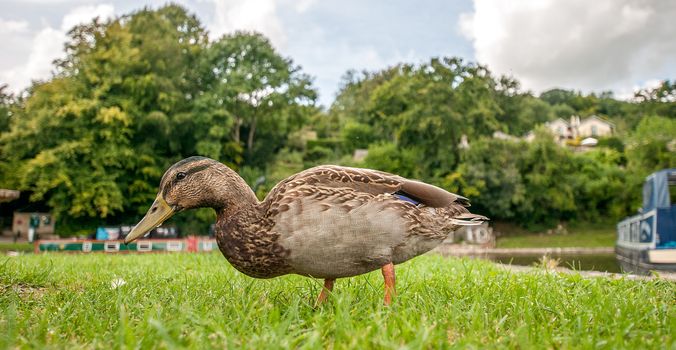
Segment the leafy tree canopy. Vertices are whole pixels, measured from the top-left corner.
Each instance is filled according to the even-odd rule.
[[[634,211],[639,202],[639,187],[647,173],[676,165],[676,84],[668,79],[656,88],[640,90],[632,101],[618,100],[609,92],[587,94],[567,89],[552,89],[537,96],[521,89],[517,79],[492,74],[488,67],[451,57],[433,58],[422,64],[403,63],[375,72],[347,72],[334,102],[326,111],[315,105],[317,94],[311,78],[290,59],[279,54],[264,35],[238,31],[210,41],[200,20],[175,4],[155,9],[145,9],[104,22],[98,19],[70,30],[64,59],[55,62],[55,75],[47,81],[36,83],[17,97],[0,87],[0,186],[20,189],[30,194],[32,200],[49,206],[57,216],[60,235],[84,233],[101,224],[129,224],[137,221],[153,198],[162,172],[176,160],[197,154],[214,158],[235,168],[263,196],[276,182],[306,167],[326,163],[370,167],[429,182],[470,197],[477,211],[498,220],[508,220],[524,225],[551,225],[570,220],[614,220]],[[557,118],[568,120],[572,116],[598,115],[615,123],[614,136],[601,139],[597,148],[586,152],[560,145],[542,125]],[[186,233],[205,233],[213,215],[209,210],[176,217],[173,222]],[[352,156],[357,149],[369,151],[364,160]],[[533,142],[526,142],[522,136],[534,130]]]

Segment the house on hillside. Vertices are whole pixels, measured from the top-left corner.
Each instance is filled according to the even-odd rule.
[[[595,115],[586,118],[581,120],[579,116],[573,115],[568,122],[561,118],[555,120],[544,124],[554,135],[559,143],[563,144],[568,140],[583,139],[587,140],[586,145],[595,145],[596,143],[589,139],[595,140],[601,137],[612,136],[615,125]],[[525,137],[528,142],[532,141],[534,137],[534,132],[530,131]]]
[[[613,134],[614,124],[610,122],[600,118],[597,116],[593,115],[581,121],[579,117],[575,116],[576,123],[570,125],[577,133],[573,136],[583,138],[590,137],[595,138],[611,136]]]

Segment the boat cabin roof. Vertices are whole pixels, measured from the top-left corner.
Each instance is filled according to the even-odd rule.
[[[646,212],[658,208],[669,208],[672,204],[676,204],[675,197],[676,199],[676,167],[655,172],[647,177],[643,189],[643,211]]]

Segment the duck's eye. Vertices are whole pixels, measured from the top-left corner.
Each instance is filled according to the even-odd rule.
[[[185,178],[186,177],[186,173],[182,172],[178,172],[176,176],[176,180],[181,180]]]

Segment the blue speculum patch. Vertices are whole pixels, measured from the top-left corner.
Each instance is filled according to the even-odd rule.
[[[406,201],[415,205],[419,205],[417,204],[421,203],[411,198],[401,194],[397,193],[393,194],[400,199]]]

